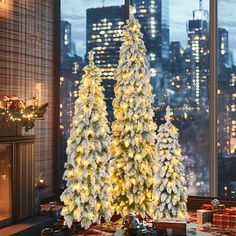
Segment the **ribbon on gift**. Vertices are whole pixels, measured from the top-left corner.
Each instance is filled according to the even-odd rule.
[[[213,210],[213,205],[209,204],[203,204],[202,207],[202,209],[207,210]]]
[[[225,209],[225,205],[224,204],[220,204],[216,206],[217,205],[207,204],[203,204],[202,207],[202,209],[207,210],[222,211],[226,210]]]

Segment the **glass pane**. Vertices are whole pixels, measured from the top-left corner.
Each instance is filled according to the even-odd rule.
[[[165,109],[168,103],[173,108],[176,118],[174,122],[180,131],[180,139],[184,155],[190,195],[202,195],[207,196],[209,192],[209,74],[209,0],[201,1],[191,0],[187,1],[183,0],[178,1],[170,0],[133,0],[136,10],[136,16],[141,24],[152,76],[151,80],[155,98],[156,123],[161,124]],[[61,45],[61,139],[62,170],[66,158],[65,151],[66,143],[69,133],[69,128],[73,114],[73,105],[76,98],[83,65],[87,62],[85,56],[87,50],[95,49],[95,62],[103,71],[103,82],[108,109],[109,121],[113,120],[112,105],[114,82],[112,78],[118,59],[120,43],[121,30],[124,24],[124,8],[113,5],[121,5],[125,1],[103,1],[106,5],[102,7],[102,1],[89,1],[85,5],[84,1],[62,0]]]
[[[7,220],[11,218],[12,216],[12,154],[11,145],[9,144],[0,144],[0,194],[1,198],[0,205],[0,223],[1,225],[1,221]]]
[[[225,197],[236,198],[236,174],[235,170],[236,162],[236,71],[235,67],[236,39],[236,17],[235,13],[236,5],[235,1],[218,0],[218,49],[217,53],[218,57],[218,139],[219,177],[219,197]]]
[[[89,1],[79,0],[61,0],[61,13],[62,17],[61,22],[61,99],[61,115],[60,113],[61,121],[61,175],[64,171],[64,163],[66,159],[66,140],[68,139],[70,127],[74,111],[74,103],[78,95],[78,88],[82,73],[82,69],[87,60],[86,55],[87,52],[92,49],[95,51],[95,64],[102,69],[103,85],[105,89],[105,96],[107,104],[108,116],[110,123],[113,119],[112,102],[114,96],[113,89],[115,82],[113,79],[114,71],[117,65],[119,56],[119,50],[121,43],[121,34],[125,19],[125,13],[124,0]]]
[[[163,121],[159,118],[164,116],[164,112],[168,103],[175,112],[175,123],[180,131],[180,139],[184,156],[188,182],[189,195],[202,195],[207,196],[209,193],[209,92],[208,94],[209,86],[209,1],[183,0],[133,0],[136,10],[136,16],[139,20],[142,26],[142,31],[144,35],[144,39],[147,50],[147,54],[150,65],[152,76],[151,80],[155,97],[156,122],[160,125]]]

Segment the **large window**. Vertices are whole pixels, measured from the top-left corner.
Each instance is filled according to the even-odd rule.
[[[95,64],[101,68],[109,121],[111,123],[113,119],[112,101],[114,97],[114,73],[119,57],[119,50],[121,43],[122,30],[127,16],[127,2],[132,2],[136,10],[135,14],[141,25],[151,72],[151,81],[155,99],[154,106],[156,123],[160,126],[167,105],[171,106],[175,115],[174,121],[180,132],[180,140],[185,161],[189,195],[209,196],[214,194],[212,190],[216,187],[217,181],[212,181],[212,177],[217,171],[217,156],[220,168],[218,169],[219,175],[218,188],[220,196],[235,197],[236,179],[233,167],[236,163],[236,106],[235,102],[236,96],[236,73],[233,60],[236,42],[234,36],[236,32],[234,28],[236,18],[231,11],[236,5],[233,1],[219,0],[219,20],[218,29],[213,27],[215,19],[210,19],[210,0],[136,0],[130,1],[126,0],[87,1],[81,0],[61,0],[61,68],[60,72],[61,96],[61,171],[63,174],[63,167],[66,157],[65,150],[74,108],[74,102],[78,95],[78,88],[83,71],[81,70],[87,61],[86,54],[92,48],[95,52]],[[215,88],[211,85],[217,82],[213,76],[216,71],[212,63],[216,57],[218,64],[218,90],[216,91],[218,95],[217,132],[212,123],[217,102],[210,92]],[[210,51],[215,40],[217,40],[217,56],[214,49]],[[218,34],[217,38],[210,38],[214,33],[214,29]],[[216,151],[212,142],[218,149],[218,153],[212,151]],[[211,13],[216,14],[215,9],[211,9]],[[213,135],[218,134],[216,142]]]
[[[218,188],[220,197],[227,197],[236,198],[236,174],[235,170],[236,162],[236,69],[235,65],[236,41],[236,16],[233,9],[236,9],[236,2],[232,1],[218,0],[218,27],[217,31],[218,35],[217,40],[217,51],[218,73],[218,118],[218,139],[217,146],[218,144],[219,182]]]
[[[109,121],[111,122],[113,118],[112,104],[113,96],[113,89],[115,82],[113,78],[114,72],[118,62],[119,54],[119,50],[121,43],[121,37],[122,29],[125,23],[125,8],[123,0],[98,1],[96,0],[91,1],[77,0],[61,0],[61,13],[62,17],[61,22],[61,51],[60,86],[61,90],[60,113],[60,124],[61,159],[61,176],[64,171],[64,165],[66,158],[66,141],[69,136],[70,126],[74,110],[74,103],[78,95],[78,89],[83,71],[82,72],[83,67],[87,62],[86,53],[92,49],[95,51],[95,63],[102,69],[103,85],[105,88],[105,94],[108,110]]]

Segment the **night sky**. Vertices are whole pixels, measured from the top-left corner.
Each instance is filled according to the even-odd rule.
[[[61,0],[62,19],[69,21],[72,25],[72,37],[76,44],[77,53],[81,56],[84,56],[86,46],[85,42],[86,36],[86,8],[99,7],[103,6],[103,0]],[[192,10],[197,9],[199,5],[198,0],[170,0],[170,37],[171,41],[181,41],[182,45],[186,47],[187,40],[186,25],[186,21],[192,18]],[[236,0],[219,0],[219,26],[224,28],[229,31],[230,43],[230,47],[233,52],[234,50],[234,58],[236,58],[236,15],[234,9],[236,10]],[[116,5],[122,5],[124,2],[124,0],[105,0],[105,6]],[[204,9],[209,9],[209,1],[203,0]]]

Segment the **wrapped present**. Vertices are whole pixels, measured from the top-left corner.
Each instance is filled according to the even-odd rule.
[[[213,216],[213,225],[214,225],[220,228],[229,228],[230,226],[230,216],[228,214],[214,213]]]
[[[213,205],[211,204],[203,204],[202,207],[202,209],[207,210],[213,210]]]
[[[236,215],[232,215],[228,214],[226,211],[223,213],[214,213],[213,218],[213,224],[218,227],[223,228],[236,228]]]
[[[197,224],[201,225],[207,223],[213,223],[213,215],[214,211],[212,210],[207,210],[201,209],[203,210],[197,210]]]

